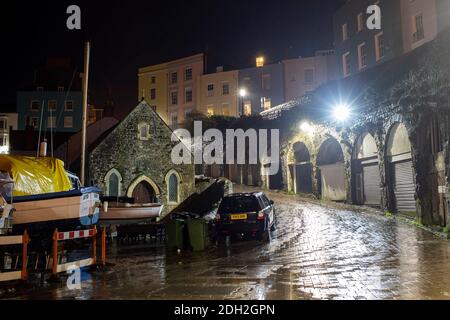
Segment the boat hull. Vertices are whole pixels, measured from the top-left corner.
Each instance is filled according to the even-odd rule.
[[[88,188],[75,191],[28,197],[20,197],[14,198],[13,205],[15,209],[13,216],[13,233],[21,233],[25,229],[30,233],[47,230],[53,231],[56,227],[60,231],[69,231],[85,227],[89,227],[98,223],[100,214],[99,208],[100,206],[99,193],[93,188]]]
[[[164,206],[157,204],[159,205],[139,206],[117,207],[108,208],[107,211],[101,209],[100,216],[100,224],[105,225],[116,225],[135,224],[144,222],[148,222],[156,218],[160,217]]]

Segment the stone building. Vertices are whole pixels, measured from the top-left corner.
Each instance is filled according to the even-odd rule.
[[[409,215],[427,225],[445,226],[449,223],[448,204],[448,188],[450,184],[449,142],[450,138],[450,63],[448,59],[450,52],[450,30],[446,30],[434,41],[406,55],[397,58],[359,74],[331,83],[319,89],[301,102],[296,107],[284,112],[281,117],[275,120],[273,125],[282,129],[282,149],[281,158],[284,189],[296,193],[312,193],[323,199],[379,207],[387,211]],[[344,103],[352,111],[347,122],[338,122],[333,115],[333,107]]]
[[[102,188],[107,196],[134,198],[135,203],[161,203],[165,205],[163,214],[167,214],[177,207],[194,192],[195,184],[194,165],[174,165],[171,160],[171,154],[173,147],[179,143],[171,141],[172,131],[155,111],[143,100],[126,118],[104,135],[90,153],[90,182]]]

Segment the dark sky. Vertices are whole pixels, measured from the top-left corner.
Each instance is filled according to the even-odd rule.
[[[35,68],[43,65],[48,57],[70,56],[81,72],[83,65],[83,42],[87,39],[92,40],[92,61],[90,91],[92,102],[101,106],[110,92],[120,116],[137,103],[137,68],[207,51],[208,55],[208,66],[211,71],[218,65],[224,65],[226,70],[253,65],[255,56],[262,53],[271,61],[275,62],[285,58],[309,55],[319,49],[332,48],[332,13],[343,4],[344,0],[292,0],[264,1],[242,0],[209,0],[161,1],[157,0],[139,1],[130,0],[126,1],[113,0],[109,1],[16,1],[15,8],[7,11],[13,12],[14,30],[11,35],[13,45],[12,50],[14,64],[7,64],[6,68],[10,76],[2,87],[1,104],[14,104],[16,91],[29,81]],[[66,27],[66,7],[71,4],[80,5],[82,12],[82,31],[69,31]]]

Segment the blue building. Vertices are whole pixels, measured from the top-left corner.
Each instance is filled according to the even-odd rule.
[[[60,132],[71,133],[80,131],[82,127],[83,101],[83,97],[81,89],[81,79],[78,72],[74,71],[68,59],[49,59],[46,66],[34,72],[34,78],[27,87],[17,93],[18,130],[24,130],[29,125],[33,126],[36,130]]]
[[[283,103],[285,99],[284,94],[284,72],[283,63],[275,64],[258,67],[239,70],[239,87],[241,91],[245,92],[240,99],[240,109],[241,115],[256,115],[273,107]]]
[[[17,96],[18,130],[25,130],[27,125],[33,125],[36,131],[41,127],[43,131],[66,132],[78,132],[82,129],[83,99],[82,92],[32,91],[18,92]]]

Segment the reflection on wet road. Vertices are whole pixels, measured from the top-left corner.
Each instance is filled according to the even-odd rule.
[[[268,244],[252,241],[231,243],[228,247],[212,248],[203,253],[166,254],[166,249],[149,246],[110,248],[109,261],[112,265],[106,272],[92,272],[83,283],[81,291],[70,291],[62,285],[48,285],[44,288],[18,290],[10,294],[9,298],[70,299],[281,299],[450,299],[450,242],[404,223],[373,214],[352,212],[347,209],[338,209],[288,196],[271,194],[277,205],[278,213],[278,230],[274,232],[272,242]]]

